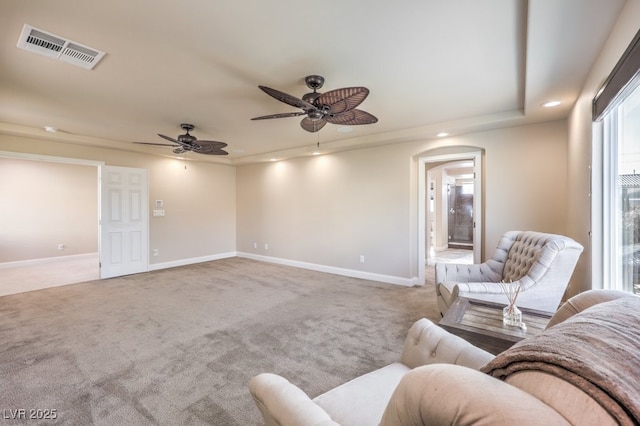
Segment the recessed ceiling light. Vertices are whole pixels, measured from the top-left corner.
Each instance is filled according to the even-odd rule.
[[[57,132],[57,128],[56,127],[48,126],[44,126],[44,130],[48,132],[53,133]]]
[[[557,106],[561,104],[561,101],[553,100],[555,101],[549,101],[542,104],[542,107],[549,108]]]
[[[440,132],[435,136],[440,137],[444,137],[449,136],[449,133],[445,132]]]
[[[315,151],[311,154],[315,156],[322,154],[318,151]]]
[[[278,160],[276,158],[272,158],[268,161],[274,162]]]
[[[344,133],[348,133],[353,131],[353,128],[348,126],[342,126],[337,128],[337,132]]]

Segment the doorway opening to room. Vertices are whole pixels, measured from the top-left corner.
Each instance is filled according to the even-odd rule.
[[[0,288],[0,296],[146,271],[148,270],[148,193],[146,170],[108,166],[99,161],[0,151],[0,159],[6,159],[17,173],[24,173],[21,189],[24,193],[25,182],[31,182],[32,190],[14,202],[17,211],[21,209],[25,210],[24,220],[10,238],[26,242],[19,257],[0,263],[0,277],[3,284]],[[47,216],[27,214],[26,210],[37,210],[44,205],[55,213]],[[39,247],[49,247],[55,243],[59,252],[54,253]],[[71,256],[61,251],[69,247],[75,252]],[[43,226],[47,232],[38,233],[38,226]],[[15,197],[14,192],[3,194],[7,197]],[[44,196],[51,192],[51,197]]]
[[[426,226],[429,231],[427,238],[426,264],[433,264],[437,261],[453,260],[459,263],[473,262],[474,236],[474,197],[475,190],[474,177],[474,164],[472,159],[463,159],[450,161],[426,163],[427,185],[429,192],[425,218]]]
[[[482,178],[481,151],[474,150],[452,154],[439,155],[435,153],[419,157],[419,255],[418,264],[427,267],[443,261],[459,263],[480,263],[482,246],[481,222],[482,202]]]
[[[473,205],[474,191],[473,174],[465,173],[467,165],[464,161],[461,166],[462,168],[462,174],[455,178],[453,182],[447,184],[447,203],[445,209],[447,212],[448,221],[447,232],[447,249],[473,249]],[[446,169],[453,172],[456,169]],[[461,173],[457,169],[456,172]]]

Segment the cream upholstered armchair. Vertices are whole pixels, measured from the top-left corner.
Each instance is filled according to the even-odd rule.
[[[619,291],[591,290],[570,298],[552,318],[546,329],[539,335],[525,339],[496,357],[437,326],[427,319],[419,319],[409,330],[399,361],[351,380],[312,399],[304,391],[281,376],[264,372],[253,377],[249,385],[250,392],[263,416],[266,426],[371,426],[510,425],[601,425],[640,424],[640,381],[636,380],[640,367],[640,330],[635,326],[640,320],[640,297]]]
[[[435,277],[437,300],[442,316],[457,297],[463,297],[506,304],[507,300],[500,283],[519,283],[522,288],[517,300],[517,306],[553,313],[558,308],[583,248],[580,244],[570,238],[560,235],[528,231],[509,231],[503,235],[492,258],[481,264],[435,263]]]
[[[302,390],[283,377],[272,373],[262,373],[252,378],[249,386],[250,392],[263,416],[267,426],[330,426],[355,426],[378,425],[391,396],[404,375],[413,369],[423,365],[450,363],[476,370],[495,356],[444,330],[427,319],[423,318],[414,323],[408,332],[398,361],[347,382],[313,399]]]

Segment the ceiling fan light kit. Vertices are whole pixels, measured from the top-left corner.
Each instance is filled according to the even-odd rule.
[[[305,83],[313,92],[308,93],[299,98],[265,86],[257,86],[263,91],[274,98],[284,103],[301,109],[303,111],[274,114],[252,118],[252,120],[260,120],[301,116],[305,116],[300,123],[301,127],[308,132],[317,132],[328,123],[346,126],[370,124],[376,123],[378,119],[368,112],[356,109],[368,96],[369,90],[365,87],[350,87],[338,89],[323,93],[316,92],[324,85],[325,78],[316,74],[305,77]]]

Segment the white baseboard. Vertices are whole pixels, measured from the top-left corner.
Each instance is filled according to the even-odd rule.
[[[148,266],[148,271],[152,271],[193,264],[217,260],[233,257],[237,256],[236,252],[230,252],[213,255],[205,256],[194,258],[182,259],[173,261],[150,264]]]
[[[405,278],[373,273],[362,271],[317,264],[266,256],[243,252],[237,252],[237,257],[245,258],[272,263],[312,270],[322,272],[362,279],[410,287],[417,285],[423,285],[424,283],[419,281],[418,277],[409,278]]]
[[[59,262],[63,262],[69,260],[78,260],[94,258],[97,259],[99,258],[98,253],[85,253],[81,254],[62,256],[50,257],[46,258],[32,259],[21,261],[6,262],[0,263],[0,269],[21,267],[41,265],[50,263]]]
[[[406,278],[330,266],[286,259],[260,255],[244,252],[229,252],[212,255],[157,263],[148,265],[148,271],[152,271],[200,263],[234,257],[238,257],[278,264],[305,269],[362,279],[409,287],[417,285],[422,285],[425,283],[419,281],[418,277]],[[42,265],[69,260],[78,260],[95,258],[97,262],[99,257],[98,253],[83,254],[36,259],[21,261],[0,263],[0,269]]]

